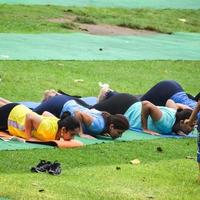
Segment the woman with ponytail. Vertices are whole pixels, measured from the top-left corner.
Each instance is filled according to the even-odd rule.
[[[118,114],[112,115],[107,112],[102,112],[95,109],[89,109],[79,104],[74,100],[71,100],[66,103],[65,103],[61,112],[61,115],[66,112],[70,113],[73,116],[80,121],[81,129],[81,133],[79,134],[83,137],[88,137],[92,136],[97,137],[101,135],[108,135],[114,139],[120,137],[125,130],[129,129],[129,123],[125,116],[121,115],[123,114]]]

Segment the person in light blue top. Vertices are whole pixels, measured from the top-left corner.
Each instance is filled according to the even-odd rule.
[[[61,113],[61,117],[63,113],[67,111],[68,112],[73,116],[75,116],[77,111],[79,112],[83,112],[88,115],[92,117],[93,118],[92,122],[88,125],[86,124],[82,124],[83,133],[84,132],[85,132],[89,134],[96,135],[100,134],[105,127],[105,121],[103,117],[102,112],[99,111],[95,109],[89,109],[85,107],[84,107],[79,104],[74,100],[69,100],[71,101],[66,102],[63,107]]]
[[[74,100],[70,100],[64,104],[61,113],[62,116],[65,112],[73,116],[78,119],[79,119],[82,129],[80,134],[81,136],[85,134],[87,134],[95,137],[97,136],[104,135],[108,135],[114,139],[120,137],[125,130],[129,129],[129,123],[125,116],[121,115],[123,114],[118,114],[112,115],[106,112],[102,112],[95,109],[90,109],[83,106],[79,104]]]
[[[150,116],[148,116],[147,122],[147,126],[149,130],[153,131],[160,134],[172,134],[172,128],[175,123],[176,119],[176,110],[166,107],[158,107],[160,110],[162,114],[161,118],[157,121],[156,121]],[[142,119],[141,115],[142,111],[142,102],[138,102],[134,104],[125,112],[124,116],[125,115],[129,121],[130,125],[130,129],[133,130],[139,131],[143,131],[142,123]]]

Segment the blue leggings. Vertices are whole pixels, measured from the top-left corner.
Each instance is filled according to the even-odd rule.
[[[63,106],[67,101],[72,100],[72,99],[77,101],[77,103],[86,107],[90,106],[87,104],[82,100],[78,98],[72,96],[62,95],[58,95],[51,98],[46,101],[43,102],[38,106],[34,109],[32,110],[35,112],[41,115],[45,111],[47,111],[51,113],[57,117],[59,118],[62,110]]]

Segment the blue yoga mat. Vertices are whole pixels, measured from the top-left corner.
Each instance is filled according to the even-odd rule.
[[[18,102],[21,103],[31,109],[33,109],[37,107],[40,103],[38,102],[26,101],[22,101],[24,102]],[[97,98],[95,97],[85,97],[81,98],[82,100],[86,102],[86,103],[90,105],[94,105],[97,101]]]

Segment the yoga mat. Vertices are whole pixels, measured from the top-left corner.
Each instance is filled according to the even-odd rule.
[[[26,34],[0,33],[0,60],[200,60],[200,34],[196,33],[176,33],[171,35],[165,34],[160,34],[148,36],[100,36],[81,33],[61,34]]]
[[[166,0],[0,0],[0,3],[15,4],[26,4],[31,5],[35,4],[40,5],[53,5],[68,6],[91,7],[112,7],[131,8],[150,8],[161,9],[168,8],[189,9],[196,9],[200,8],[200,1],[198,0],[172,0],[174,1]]]
[[[22,101],[24,102],[18,102],[26,106],[31,109],[33,109],[37,107],[40,103],[38,102],[26,101]],[[82,97],[81,99],[86,102],[86,103],[90,105],[94,105],[97,101],[97,98],[95,97]]]
[[[140,132],[132,131],[126,131],[123,135],[123,136],[115,140],[113,140],[109,137],[101,137],[93,139],[81,138],[77,136],[76,135],[75,140],[80,142],[84,145],[88,145],[106,143],[112,142],[133,141],[133,142],[136,140],[148,140],[166,138],[172,138],[176,139],[187,138],[196,138],[196,133],[194,134],[192,134],[186,137],[173,135],[168,135],[170,136],[164,135],[158,136],[154,136]],[[30,143],[24,143],[17,141],[8,141],[6,142],[2,140],[0,140],[0,151],[3,150],[31,149],[38,148],[42,149],[45,148],[55,148],[55,146],[46,145],[49,144],[47,142],[45,146],[44,144]],[[61,148],[71,148],[70,146],[66,147],[67,146],[63,147],[61,143]]]
[[[62,140],[57,141],[59,140],[45,141],[47,142],[41,141],[36,141],[31,140],[25,141],[26,140],[15,136],[12,136],[5,132],[0,131],[0,150],[9,150],[24,149],[43,148],[50,148],[54,147],[65,148],[70,148],[83,146],[83,143],[79,141],[75,140],[66,141]]]
[[[37,148],[41,149],[48,148],[54,148],[53,146],[45,145],[38,144],[24,143],[16,141],[7,141],[7,142],[0,140],[0,151],[3,150],[16,150],[29,149],[33,149]]]
[[[115,141],[122,142],[128,141],[143,140],[150,140],[154,139],[171,138],[177,139],[192,138],[196,138],[197,136],[196,132],[194,133],[192,133],[187,136],[169,135],[165,135],[155,136],[141,132],[138,132],[129,130],[124,133],[123,133],[122,137],[118,138],[114,140],[113,140],[109,137],[104,137],[99,136],[98,139],[89,139],[77,137],[75,137],[75,139],[81,142],[86,145],[96,144],[112,142],[117,142]]]

